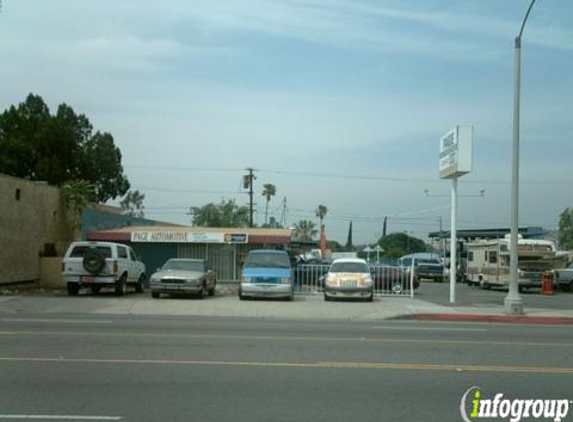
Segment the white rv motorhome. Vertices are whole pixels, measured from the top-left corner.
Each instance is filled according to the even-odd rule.
[[[483,288],[498,287],[508,287],[510,278],[510,236],[506,235],[503,239],[483,240],[467,243],[467,274],[468,284],[477,285]],[[526,288],[534,288],[541,287],[543,273],[558,267],[561,263],[561,258],[556,253],[555,245],[552,241],[542,240],[524,239],[520,236],[518,240],[518,286],[520,291]]]

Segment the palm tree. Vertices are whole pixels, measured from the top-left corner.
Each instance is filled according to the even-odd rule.
[[[315,223],[309,220],[301,220],[294,225],[295,230],[294,231],[294,236],[296,240],[303,241],[312,241],[315,236],[317,235],[318,231],[315,227]]]
[[[327,207],[323,205],[319,205],[316,211],[316,215],[320,220],[320,227],[324,226],[323,225],[323,220],[325,217],[327,213]]]
[[[82,210],[86,206],[94,202],[96,198],[95,191],[95,185],[85,180],[72,180],[65,183],[61,188],[62,196],[69,210],[71,211],[72,215],[71,219],[74,230],[80,227]]]
[[[270,200],[272,196],[275,196],[276,192],[276,187],[272,184],[266,184],[262,187],[264,188],[262,194],[262,196],[266,197],[265,219],[265,226],[267,226],[268,207]]]

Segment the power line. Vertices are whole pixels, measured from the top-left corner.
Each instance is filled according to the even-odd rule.
[[[241,194],[246,193],[241,191],[219,191],[209,190],[187,189],[178,189],[168,188],[146,187],[142,187],[140,186],[135,188],[139,190],[156,191],[162,192],[185,193],[209,194]]]
[[[147,165],[138,165],[124,164],[123,166],[124,168],[145,169],[152,170],[175,171],[188,171],[211,172],[242,172],[244,169],[218,168],[192,167],[163,166]]]
[[[305,172],[273,169],[252,169],[262,173],[266,173],[306,177],[327,178],[333,178],[353,180],[368,180],[392,182],[407,183],[443,183],[440,179],[431,177],[427,178],[406,178],[400,177],[378,176],[358,175],[335,173]],[[124,164],[125,168],[171,171],[187,171],[210,172],[243,172],[245,169],[223,168],[189,167],[183,167],[143,165],[134,165]],[[535,185],[558,184],[570,184],[571,180],[525,180],[521,182]],[[510,184],[510,180],[464,180],[464,184],[491,184],[506,185]]]

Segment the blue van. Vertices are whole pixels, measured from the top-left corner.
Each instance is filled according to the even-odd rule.
[[[249,297],[260,297],[283,298],[292,302],[294,296],[293,273],[289,257],[286,251],[280,250],[273,250],[261,249],[250,251],[245,262],[242,272],[239,289],[239,298],[242,300]]]

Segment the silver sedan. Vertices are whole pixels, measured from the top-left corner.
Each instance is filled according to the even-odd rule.
[[[150,283],[151,294],[153,298],[159,298],[161,293],[166,293],[170,294],[177,293],[182,294],[184,293],[193,294],[202,299],[206,293],[210,296],[214,296],[216,285],[216,277],[214,272],[210,269],[208,269],[205,261],[198,259],[169,259],[160,269],[151,276]]]

